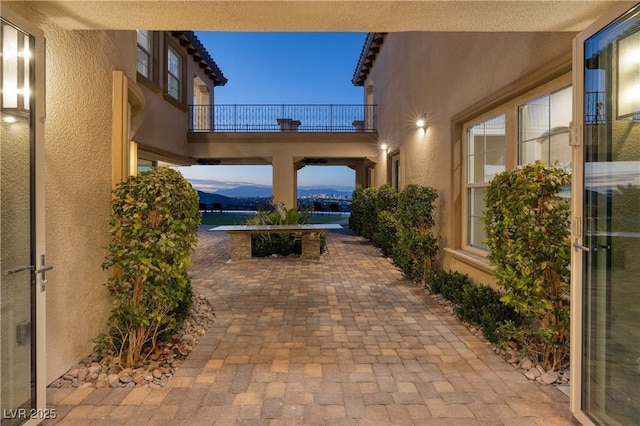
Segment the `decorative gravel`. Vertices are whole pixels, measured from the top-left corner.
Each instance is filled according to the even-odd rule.
[[[176,371],[201,337],[214,322],[215,315],[211,306],[204,296],[198,295],[194,292],[190,314],[179,331],[173,335],[171,341],[160,345],[149,356],[145,363],[137,368],[123,368],[118,357],[112,354],[95,352],[85,358],[79,363],[73,366],[64,374],[48,386],[54,388],[85,387],[106,388],[104,387],[118,388],[122,387],[126,388],[141,387],[159,388],[164,386]]]

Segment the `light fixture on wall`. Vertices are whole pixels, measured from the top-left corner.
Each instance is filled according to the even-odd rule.
[[[423,113],[420,117],[416,122],[416,126],[419,128],[424,129],[426,126],[426,113]]]
[[[617,88],[617,118],[623,118],[640,119],[640,32],[636,32],[618,41],[617,58],[618,65]]]
[[[30,43],[31,37],[7,22],[2,20],[1,36],[2,58],[1,64],[2,94],[0,98],[0,102],[3,115],[7,114],[16,115],[29,113],[30,105],[30,60],[31,56]],[[3,116],[3,121],[8,122]]]
[[[388,148],[388,145],[385,143],[384,143],[380,145],[381,150],[382,150],[386,152]]]

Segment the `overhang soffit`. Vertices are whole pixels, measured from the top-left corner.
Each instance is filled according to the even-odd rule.
[[[378,0],[340,1],[327,0],[309,1],[230,1],[214,0],[173,2],[169,1],[74,1],[60,0],[28,2],[13,0],[3,0],[4,4],[20,6],[20,3],[29,3],[29,8],[36,9],[65,29],[133,30],[143,28],[151,30],[178,30],[186,28],[217,31],[340,31],[381,32],[414,31],[495,32],[580,31],[619,2],[615,1],[517,0],[488,1],[482,0],[433,0],[411,1]]]

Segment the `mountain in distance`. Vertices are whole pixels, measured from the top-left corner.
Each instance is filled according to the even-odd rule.
[[[271,197],[273,193],[271,185],[265,185],[246,183],[240,183],[206,180],[191,179],[190,181],[194,188],[198,190],[201,202],[210,203],[215,202],[226,203],[230,201],[224,198],[219,200],[211,198],[213,196],[229,198],[246,198]],[[321,194],[328,196],[352,198],[353,186],[335,185],[310,185],[298,187],[297,194],[300,197],[311,196]]]
[[[242,185],[237,187],[219,190],[212,194],[233,198],[252,197],[271,197],[273,193],[272,187],[268,186]],[[302,187],[298,189],[297,194],[299,197],[304,196],[309,196],[318,194],[322,194],[330,196],[343,197],[351,198],[352,190],[344,189],[341,186],[339,189],[330,187]]]
[[[232,198],[217,194],[208,193],[203,191],[197,190],[200,202],[201,203],[205,203],[209,204],[214,203],[219,203],[224,205],[228,204],[233,203]]]
[[[224,189],[214,192],[214,194],[232,198],[251,197],[272,197],[272,189],[270,186],[242,185],[232,188]]]

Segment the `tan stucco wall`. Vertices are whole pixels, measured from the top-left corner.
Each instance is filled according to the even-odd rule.
[[[294,132],[252,133],[202,133],[189,134],[189,155],[194,158],[215,159],[224,164],[273,164],[273,193],[275,201],[283,202],[287,208],[296,207],[296,169],[293,165],[306,157],[324,159],[328,161],[341,161],[346,165],[356,164],[356,185],[364,186],[364,166],[366,162],[375,160],[380,150],[375,133],[360,132],[339,134]]]
[[[139,143],[155,147],[165,151],[172,152],[181,156],[187,156],[187,142],[186,137],[188,130],[188,113],[179,108],[173,104],[164,100],[162,93],[153,91],[143,85],[138,84],[144,94],[145,100],[145,108],[139,115],[133,118],[132,123],[132,139]]]
[[[404,186],[412,183],[431,186],[438,190],[436,217],[436,233],[443,248],[459,248],[460,242],[455,240],[456,232],[462,225],[454,213],[462,207],[451,202],[459,197],[461,181],[450,176],[461,176],[461,156],[460,135],[452,135],[452,118],[471,106],[480,102],[512,83],[543,67],[549,62],[571,51],[572,34],[564,33],[530,34],[520,33],[392,33],[387,36],[365,85],[374,84],[374,101],[378,106],[378,132],[381,142],[389,144],[391,152],[400,151],[402,160],[402,182]],[[482,259],[468,259],[463,263],[443,250],[440,258],[444,266],[466,272],[476,281],[489,284],[492,280],[491,273],[486,267],[477,268],[478,262],[485,263]],[[427,118],[428,127],[425,132],[415,126],[416,119],[424,112]],[[387,182],[387,171],[376,168],[376,184]],[[452,163],[452,151],[457,158]]]
[[[138,82],[138,86],[141,90],[145,99],[145,107],[142,112],[132,119],[131,133],[132,139],[141,145],[158,149],[168,157],[171,153],[177,155],[174,161],[179,164],[183,163],[182,159],[188,155],[187,140],[187,135],[189,128],[189,112],[185,110],[187,106],[193,103],[194,81],[197,77],[198,84],[205,84],[209,89],[209,98],[208,103],[212,104],[214,96],[214,83],[190,54],[185,59],[185,102],[183,106],[178,106],[166,100],[163,94],[166,90],[163,76],[166,68],[166,52],[168,39],[173,38],[167,33],[162,33],[154,40],[160,45],[154,50],[158,56],[154,59],[159,65],[160,82],[152,83],[146,83]],[[176,38],[172,46],[177,49],[179,45]],[[158,157],[149,159],[154,160]]]
[[[365,158],[376,159],[381,150],[380,150],[374,133],[348,133],[340,134],[292,132],[274,133],[194,133],[189,136],[189,156],[196,158],[207,158],[226,159],[250,157],[257,157],[268,158],[281,153],[285,153],[299,159],[306,157],[331,158]]]
[[[116,69],[124,70],[130,78],[135,78],[135,32],[85,31],[66,31],[30,10],[28,3],[22,3],[15,10],[42,29],[47,40],[47,114],[45,128],[45,170],[47,263],[54,266],[54,270],[47,274],[49,282],[47,290],[47,382],[54,380],[74,363],[91,352],[93,345],[90,340],[105,329],[110,309],[110,303],[105,285],[109,274],[100,268],[109,240],[108,227],[111,180],[112,71]]]

